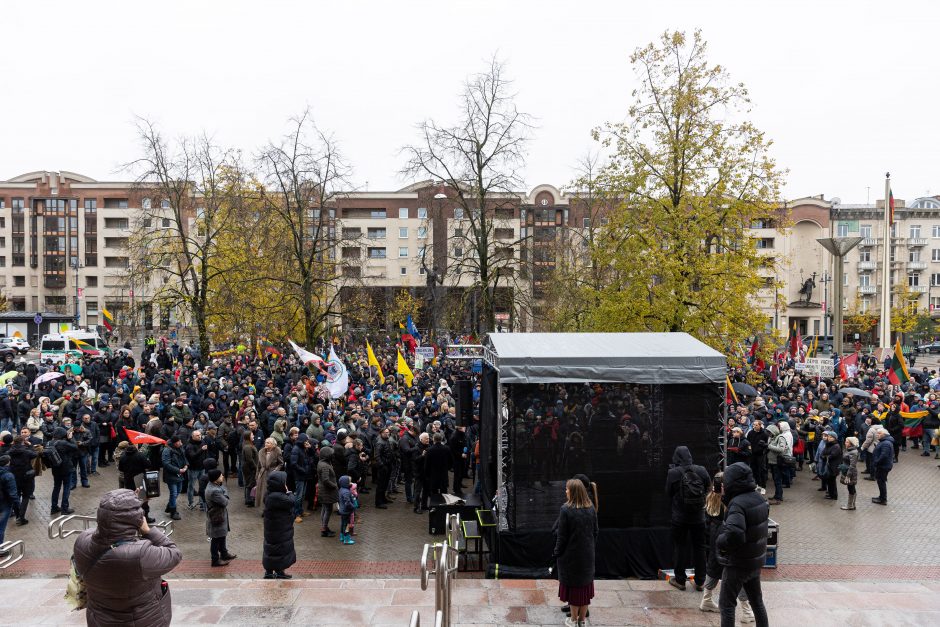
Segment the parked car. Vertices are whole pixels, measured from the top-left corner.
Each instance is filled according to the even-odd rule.
[[[916,347],[916,351],[919,353],[924,353],[928,354],[935,353],[940,353],[940,342],[934,342],[926,344]]]
[[[0,348],[11,348],[20,354],[25,354],[31,349],[29,344],[24,338],[10,337],[0,337]]]
[[[819,336],[817,351],[817,355],[828,354],[832,354],[834,342],[833,336],[829,335],[830,336]],[[813,335],[809,335],[802,338],[803,343],[808,349],[813,346],[817,336]]]

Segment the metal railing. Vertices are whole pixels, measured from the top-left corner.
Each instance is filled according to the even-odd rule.
[[[412,614],[410,623],[410,627],[420,627],[420,614],[418,610],[414,610]],[[434,627],[442,627],[443,621],[443,612],[439,611],[436,611],[435,616],[435,620]]]
[[[458,565],[457,560],[458,555],[455,549],[451,548],[448,543],[424,544],[421,560],[421,591],[427,590],[430,576],[434,574],[435,584],[435,627],[450,627],[452,581],[456,574]],[[429,558],[434,558],[430,569],[428,564]],[[414,613],[411,620],[414,621]]]
[[[0,559],[0,569],[5,569],[24,558],[25,554],[25,542],[22,540],[18,540],[14,541],[8,541],[0,544],[0,551],[5,552],[9,552],[6,556]]]
[[[49,522],[47,531],[49,539],[63,539],[82,532],[96,525],[97,521],[95,516],[88,516],[74,514],[70,515],[65,515],[55,518]],[[167,536],[172,535],[174,529],[172,520],[152,524],[151,526],[161,528]],[[65,527],[74,521],[81,522],[81,528],[67,528]]]

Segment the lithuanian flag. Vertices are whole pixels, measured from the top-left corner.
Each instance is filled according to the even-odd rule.
[[[109,332],[113,331],[113,327],[114,321],[112,314],[106,309],[102,307],[101,312],[103,319],[102,321],[104,325]]]
[[[726,404],[731,404],[732,402],[737,405],[739,402],[733,387],[730,377],[726,375]]]
[[[890,367],[888,371],[888,379],[892,384],[897,385],[908,382],[910,377],[902,351],[899,339],[897,339]]]
[[[923,421],[929,413],[926,409],[918,412],[900,412],[904,422],[904,427],[902,433],[904,437],[915,438],[920,438],[923,434]]]

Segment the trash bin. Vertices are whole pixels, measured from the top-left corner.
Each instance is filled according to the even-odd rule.
[[[768,536],[764,568],[776,568],[778,556],[777,551],[778,546],[779,524],[775,521],[771,519],[768,519]]]

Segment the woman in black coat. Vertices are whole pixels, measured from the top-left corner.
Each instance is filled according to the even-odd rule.
[[[567,502],[562,506],[557,523],[557,538],[553,556],[557,565],[559,584],[559,598],[571,606],[570,617],[564,622],[568,627],[583,626],[591,599],[594,595],[595,545],[598,529],[596,513],[583,483],[577,479],[570,479],[566,485]]]
[[[292,496],[287,494],[286,473],[276,470],[267,477],[267,491],[263,516],[264,538],[262,563],[265,570],[264,579],[290,579],[292,576],[283,572],[297,561],[294,544],[293,514],[294,500]]]

